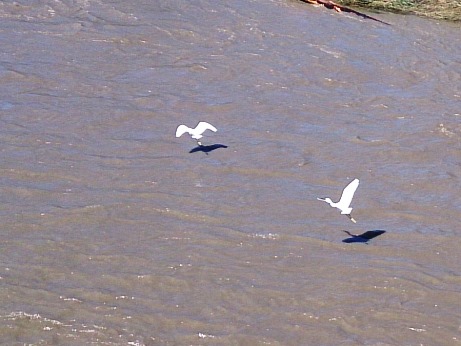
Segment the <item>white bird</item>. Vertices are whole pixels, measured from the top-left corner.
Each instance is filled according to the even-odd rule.
[[[317,198],[317,200],[323,201],[327,203],[332,207],[337,208],[341,211],[341,214],[348,216],[352,222],[356,223],[356,220],[350,215],[352,210],[350,206],[352,200],[355,192],[359,185],[359,179],[355,179],[347,185],[344,189],[342,193],[341,197],[339,201],[335,203],[329,198]]]
[[[202,146],[200,140],[203,136],[202,135],[206,130],[210,130],[214,132],[218,131],[217,130],[214,126],[206,122],[200,121],[194,129],[190,128],[185,125],[179,125],[177,128],[176,133],[176,137],[181,137],[184,133],[188,133],[194,139],[196,139],[199,146]]]

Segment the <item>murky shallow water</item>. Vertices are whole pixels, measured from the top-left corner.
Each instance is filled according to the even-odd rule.
[[[459,190],[461,179],[461,77],[459,25],[386,14],[375,15],[393,25],[389,26],[293,1],[235,1],[230,4],[204,0],[140,2],[70,1],[5,2],[0,5],[2,48],[0,68],[1,86],[1,165],[0,338],[4,344],[275,345],[459,345],[461,337],[461,244]],[[195,125],[200,119],[213,123],[219,130],[206,137],[203,144],[228,146],[205,153],[196,150],[193,139],[173,137],[177,124]],[[315,197],[338,198],[342,188],[355,176],[362,181],[353,201],[356,225]],[[342,231],[358,234],[375,230],[387,231],[367,244],[346,241],[352,238]]]

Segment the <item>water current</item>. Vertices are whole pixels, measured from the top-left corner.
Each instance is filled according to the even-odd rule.
[[[292,0],[185,1],[23,0],[0,3],[0,133],[1,155],[0,178],[0,342],[11,345],[461,345],[461,44],[460,25],[392,14],[370,14],[390,25]],[[316,197],[340,198],[342,188],[355,177],[361,181],[352,203],[356,225]],[[219,131],[206,133],[201,149],[191,137],[174,138],[177,125],[195,126],[200,120],[212,123]],[[372,239],[358,236],[384,230]]]

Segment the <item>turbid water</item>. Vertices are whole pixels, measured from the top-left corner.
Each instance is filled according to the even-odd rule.
[[[461,25],[408,16],[372,14],[391,26],[291,0],[175,1],[38,0],[0,3],[1,152],[0,341],[8,345],[461,345],[461,231],[460,227],[461,147]],[[316,197],[338,199],[344,186],[356,177],[361,182],[352,202],[355,224]],[[219,131],[205,133],[202,149],[188,136],[174,137],[178,124],[196,125],[200,120],[212,123]]]

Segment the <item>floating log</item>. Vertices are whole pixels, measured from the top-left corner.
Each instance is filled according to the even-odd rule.
[[[363,13],[342,5],[341,5],[329,0],[299,0],[302,2],[312,4],[322,5],[327,8],[329,9],[333,9],[338,12],[344,12],[353,13],[363,18],[373,20],[382,23],[386,25],[390,25],[390,24],[376,18],[370,16]]]

